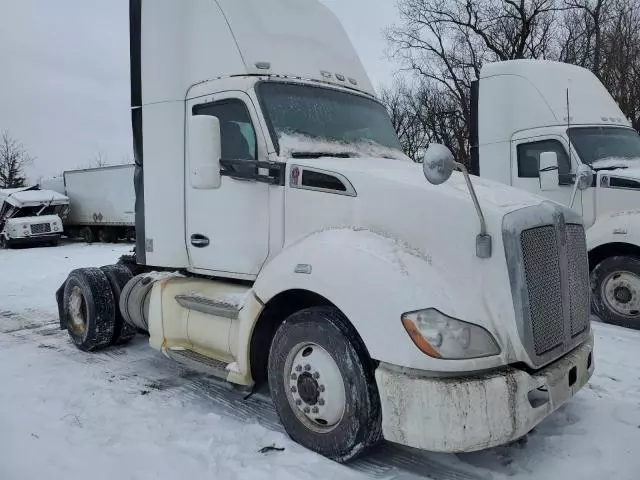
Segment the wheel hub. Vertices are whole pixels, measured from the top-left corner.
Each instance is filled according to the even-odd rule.
[[[338,366],[329,353],[321,346],[311,343],[306,343],[294,347],[288,356],[284,373],[288,375],[288,386],[287,397],[292,408],[298,417],[309,429],[325,434],[339,424],[346,410],[346,394],[344,381]]]
[[[299,395],[301,399],[305,404],[313,406],[317,404],[320,395],[319,386],[318,382],[314,379],[310,373],[306,372],[298,377],[297,382],[297,388]]]
[[[620,315],[630,317],[636,317],[640,316],[640,277],[630,272],[625,271],[623,272],[616,272],[608,276],[602,284],[602,297],[605,301],[607,307],[611,310]]]

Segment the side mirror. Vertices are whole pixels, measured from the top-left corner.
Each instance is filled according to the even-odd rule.
[[[545,152],[540,154],[539,167],[539,178],[541,190],[544,191],[557,190],[559,187],[559,177],[558,158],[556,152]]]
[[[221,183],[221,173],[220,169],[221,151],[221,136],[220,123],[217,117],[201,115],[196,115],[191,117],[189,124],[188,141],[188,160],[190,175],[190,185],[196,189],[216,189],[220,187]]]
[[[423,171],[426,178],[432,185],[439,185],[446,182],[451,176],[456,164],[454,156],[448,148],[441,144],[434,143],[429,145],[423,159]]]
[[[594,173],[592,169],[587,165],[581,163],[578,167],[576,174],[576,182],[579,190],[585,190],[589,188],[593,185]]]

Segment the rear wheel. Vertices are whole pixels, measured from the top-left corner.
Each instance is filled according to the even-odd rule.
[[[80,237],[82,238],[84,242],[88,243],[92,243],[95,241],[95,237],[93,229],[90,227],[86,226],[81,229],[79,233]]]
[[[100,229],[98,234],[99,240],[100,242],[105,243],[114,243],[117,239],[117,237],[115,229],[110,227],[105,227]]]
[[[133,277],[131,272],[126,266],[119,264],[100,267],[110,283],[114,299],[115,311],[115,323],[114,332],[111,343],[115,345],[127,343],[133,339],[137,333],[137,329],[126,322],[123,318],[119,308],[119,303],[122,291],[125,286]]]
[[[343,315],[334,307],[314,307],[293,314],[280,326],[274,337],[269,356],[268,366],[269,384],[275,406],[284,427],[293,440],[314,451],[339,462],[343,462],[353,458],[378,441],[381,436],[381,414],[379,397],[373,373],[373,365],[361,341],[352,329]]]
[[[115,328],[115,305],[114,298],[109,280],[102,270],[95,268],[87,268],[71,271],[64,288],[63,301],[63,316],[69,334],[76,346],[83,351],[92,351],[101,349],[109,345],[113,337]]]
[[[634,329],[640,329],[640,260],[633,257],[618,256],[608,258],[602,261],[591,273],[592,300],[592,310],[603,322]]]

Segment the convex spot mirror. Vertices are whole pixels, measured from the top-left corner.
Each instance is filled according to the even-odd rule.
[[[426,178],[432,185],[439,185],[445,183],[451,176],[455,168],[455,159],[451,151],[445,145],[433,143],[429,145],[423,159],[423,171]]]
[[[221,136],[220,123],[217,117],[202,115],[195,115],[191,117],[189,124],[188,147],[188,156],[190,176],[190,184],[192,188],[199,189],[216,189],[220,187],[221,183],[221,173],[220,169],[221,151]]]
[[[589,188],[593,185],[594,172],[589,166],[584,164],[580,164],[577,169],[576,178],[577,186],[579,190],[585,190]]]

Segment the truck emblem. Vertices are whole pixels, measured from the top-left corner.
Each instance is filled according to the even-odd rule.
[[[300,171],[299,167],[293,167],[291,170],[291,176],[290,180],[291,186],[295,187],[299,186],[300,172]]]

